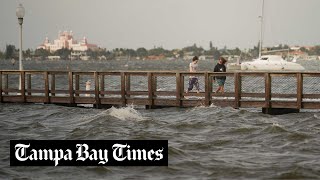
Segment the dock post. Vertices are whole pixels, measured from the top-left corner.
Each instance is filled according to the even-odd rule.
[[[0,103],[4,102],[3,101],[2,94],[2,86],[3,88],[2,83],[2,71],[0,71]]]
[[[240,107],[241,93],[241,77],[239,73],[235,73],[234,75],[234,79],[235,93],[235,103],[234,108],[238,109]]]
[[[53,72],[51,75],[51,89],[50,90],[52,98],[54,95],[55,97],[55,75]]]
[[[24,102],[26,102],[25,91],[25,71],[20,71],[21,83],[21,89],[20,93],[21,93],[22,102],[26,103]]]
[[[32,86],[31,88],[31,74],[27,74],[27,92],[29,93],[27,93],[29,96],[32,95],[31,90]]]
[[[94,73],[95,85],[95,107],[97,108],[101,108],[100,96],[98,95],[100,95],[99,91],[100,93],[99,88],[99,77],[98,72],[95,71]]]
[[[182,82],[181,84],[181,75],[180,73],[176,73],[176,105],[177,107],[181,107],[182,103],[181,100],[183,89],[181,86]]]
[[[9,79],[8,74],[5,74],[4,77],[4,81],[5,85],[4,83],[4,88],[6,91],[5,90],[5,95],[6,95],[10,94],[8,92],[8,85]]]
[[[73,81],[73,72],[69,71],[68,73],[69,85],[69,98],[70,98],[69,100],[70,106],[74,106],[75,101],[74,100],[74,96]]]
[[[79,83],[80,79],[79,74],[76,74],[75,77],[75,89],[77,92],[80,88],[80,84]],[[79,93],[75,92],[75,96],[78,97],[79,95]]]
[[[262,113],[266,114],[270,114],[272,110],[270,106],[271,106],[271,102],[270,104],[271,98],[271,78],[269,73],[265,73],[264,75],[265,83],[265,104],[263,108],[262,109]]]
[[[149,72],[147,73],[148,83],[148,96],[149,102],[147,107],[150,109],[152,109],[154,104],[154,100],[153,98],[154,94],[153,79],[153,73]]]
[[[211,102],[211,96],[212,88],[210,88],[210,86],[212,87],[212,84],[210,79],[211,79],[207,71],[205,74],[205,104],[206,106],[210,106]]]
[[[121,96],[122,106],[126,106],[126,86],[127,86],[126,82],[126,78],[127,74],[126,76],[125,72],[121,72]],[[130,87],[130,84],[129,85]]]
[[[303,86],[303,77],[301,73],[297,73],[297,109],[301,109],[302,107],[302,102]]]
[[[45,103],[50,103],[49,90],[49,81],[48,72],[47,70],[44,74],[45,84]]]
[[[104,80],[105,76],[106,75],[102,74],[100,76],[100,89],[101,91],[105,91],[105,87],[104,89],[105,83],[105,78]],[[104,97],[104,93],[103,93],[99,95],[102,97]]]

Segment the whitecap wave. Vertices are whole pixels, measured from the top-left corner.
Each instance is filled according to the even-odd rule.
[[[282,126],[276,122],[273,122],[272,126],[275,127],[281,127],[282,129]]]
[[[121,120],[135,120],[140,121],[147,120],[141,114],[141,113],[136,110],[131,106],[127,106],[129,107],[125,107],[117,108],[113,107],[107,110],[110,116],[112,116]]]

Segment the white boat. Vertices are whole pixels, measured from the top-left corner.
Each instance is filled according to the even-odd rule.
[[[231,70],[255,71],[300,71],[305,69],[304,67],[297,63],[296,64],[296,59],[293,60],[295,61],[289,62],[285,60],[280,56],[278,55],[261,55],[262,53],[262,45],[263,35],[262,31],[263,27],[263,22],[264,0],[262,2],[262,15],[260,16],[261,22],[260,37],[259,58],[249,62],[237,63],[232,63],[228,64],[228,69]]]
[[[263,55],[265,56],[261,56],[261,58],[256,59],[253,61],[249,62],[245,62],[241,63],[241,70],[258,71],[299,71],[304,70],[304,67],[297,63],[293,62],[289,62],[285,60],[280,56],[276,55]]]

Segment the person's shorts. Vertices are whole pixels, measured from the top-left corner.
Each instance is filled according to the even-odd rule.
[[[225,79],[217,79],[217,82],[219,86],[224,86],[225,83]]]

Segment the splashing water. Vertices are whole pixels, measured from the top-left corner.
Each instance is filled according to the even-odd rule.
[[[136,110],[134,108],[130,106],[131,107],[127,107],[117,108],[113,107],[107,110],[110,116],[112,116],[121,120],[133,120],[142,121],[146,119]]]

